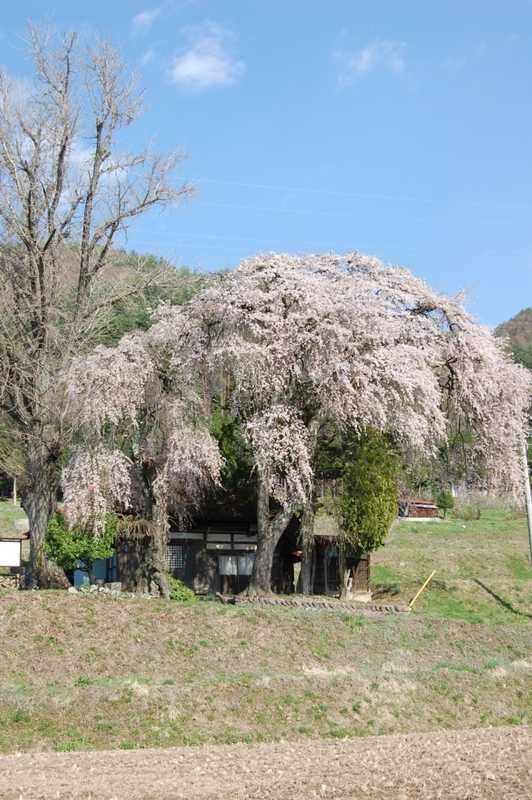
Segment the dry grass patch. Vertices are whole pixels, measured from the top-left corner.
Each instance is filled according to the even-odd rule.
[[[305,736],[338,737],[525,722],[532,717],[529,693],[531,674],[527,667],[532,649],[532,625],[490,625],[415,617],[362,621],[346,613],[279,608],[227,607],[206,601],[185,607],[156,600],[128,599],[49,592],[6,594],[0,598],[0,624],[2,640],[8,643],[0,667],[0,749],[4,751],[42,749],[68,750],[295,739]]]
[[[524,723],[532,721],[532,576],[526,560],[525,520],[495,509],[474,521],[451,520],[439,523],[397,523],[387,545],[373,557],[375,583],[394,588],[395,599],[408,600],[433,568],[437,577],[412,614],[371,619],[339,611],[273,607],[223,606],[213,602],[199,602],[188,606],[160,600],[46,592],[0,594],[0,635],[4,647],[0,664],[0,747],[1,751],[107,749],[206,743],[252,742],[307,737],[339,737]]]

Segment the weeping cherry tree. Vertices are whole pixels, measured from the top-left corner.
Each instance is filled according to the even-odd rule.
[[[147,332],[124,337],[115,348],[99,346],[88,357],[73,361],[69,372],[68,391],[80,424],[77,431],[79,444],[63,472],[64,511],[69,523],[91,527],[94,538],[99,536],[109,511],[121,512],[119,551],[126,554],[120,565],[121,581],[131,590],[155,590],[168,597],[166,574],[166,549],[169,513],[183,520],[198,506],[204,490],[218,483],[223,460],[217,444],[210,432],[209,403],[196,384],[195,376],[177,362],[172,363],[156,329]]]
[[[430,458],[458,420],[476,435],[469,454],[471,470],[482,467],[486,488],[513,490],[521,483],[519,453],[530,386],[529,376],[509,359],[489,329],[476,323],[457,299],[438,294],[404,268],[390,266],[355,252],[350,254],[297,256],[269,254],[244,261],[227,279],[203,292],[182,309],[163,308],[154,329],[165,342],[174,365],[183,365],[211,390],[223,379],[225,401],[232,414],[244,424],[252,450],[257,481],[258,546],[249,592],[269,593],[273,552],[294,513],[301,515],[304,550],[308,548],[313,524],[314,464],[317,442],[325,424],[354,432],[371,429],[390,435],[399,449]]]

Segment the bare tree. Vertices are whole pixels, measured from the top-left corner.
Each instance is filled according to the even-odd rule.
[[[83,47],[74,32],[61,38],[41,29],[29,28],[29,47],[35,77],[31,87],[0,72],[0,389],[0,414],[10,421],[24,455],[27,481],[22,503],[29,518],[31,551],[30,584],[46,585],[49,576],[42,543],[56,502],[61,457],[73,438],[72,406],[64,389],[64,376],[72,358],[98,342],[98,334],[116,305],[145,286],[145,274],[126,281],[110,279],[112,247],[136,216],[174,201],[191,191],[187,184],[175,189],[170,178],[179,156],[157,156],[148,149],[132,153],[122,152],[117,139],[141,112],[141,95],[116,51],[106,41]]]

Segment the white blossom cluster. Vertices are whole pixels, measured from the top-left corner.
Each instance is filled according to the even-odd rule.
[[[231,375],[229,401],[234,414],[249,422],[256,465],[274,464],[280,477],[276,490],[281,497],[291,485],[299,498],[309,460],[301,457],[300,482],[285,479],[293,471],[294,449],[303,445],[296,435],[279,440],[268,436],[274,408],[284,407],[308,428],[323,419],[356,429],[369,426],[392,433],[404,447],[429,457],[458,419],[475,433],[477,459],[484,461],[494,486],[514,487],[519,484],[518,443],[523,434],[525,412],[531,385],[526,372],[512,363],[490,330],[477,324],[462,306],[461,299],[440,295],[403,268],[390,266],[358,253],[344,255],[295,256],[268,254],[247,260],[224,281],[193,299],[184,309],[166,308],[160,315],[152,333],[168,344],[175,367],[186,364],[188,369],[213,381],[222,373]]]
[[[207,430],[200,428],[196,430],[178,426],[173,431],[168,442],[168,455],[158,476],[155,490],[159,497],[165,498],[165,502],[182,515],[187,508],[198,506],[203,493],[208,487],[218,483],[223,460],[216,442]],[[166,497],[170,491],[172,498]]]
[[[79,418],[81,423],[99,429],[106,423],[118,426],[124,419],[136,425],[138,411],[144,402],[146,388],[150,379],[154,374],[154,367],[152,359],[140,335],[127,335],[114,348],[100,346],[87,356],[78,358],[72,363],[68,377],[68,390],[73,401],[79,404]]]
[[[130,462],[122,452],[101,447],[91,448],[78,448],[74,453],[69,463],[63,472],[64,513],[66,518],[71,524],[80,523],[92,527],[96,536],[102,529],[106,514],[119,508],[127,510],[130,500]]]
[[[163,306],[157,313],[150,331],[125,338],[115,349],[100,348],[72,370],[71,394],[81,406],[84,423],[100,431],[100,442],[127,419],[136,430],[137,457],[153,467],[157,495],[183,510],[198,503],[201,492],[219,477],[222,461],[216,444],[208,430],[210,403],[215,395],[246,425],[257,470],[270,481],[270,495],[284,506],[304,502],[311,492],[313,451],[320,426],[330,422],[357,430],[369,426],[391,433],[404,448],[429,457],[454,425],[462,425],[475,433],[474,458],[482,463],[492,485],[507,489],[519,486],[519,444],[523,435],[531,382],[527,372],[513,363],[490,330],[477,324],[465,311],[460,299],[437,294],[405,269],[386,265],[358,253],[302,256],[268,254],[244,261],[237,270],[181,307]],[[69,483],[84,482],[79,470]]]
[[[270,495],[281,505],[286,507],[296,502],[304,504],[309,496],[313,483],[309,434],[305,425],[289,407],[279,404],[267,411],[254,416],[246,426],[255,455],[257,468],[262,475],[270,477]]]
[[[164,527],[169,506],[178,516],[185,517],[188,509],[197,506],[202,493],[210,485],[218,481],[223,460],[216,442],[209,432],[202,395],[194,386],[196,376],[186,369],[169,366],[167,343],[150,332],[127,336],[115,347],[98,347],[88,357],[73,364],[69,376],[70,398],[77,404],[83,444],[74,454],[63,474],[63,488],[70,523],[91,522],[97,531],[107,510],[132,506],[135,512],[153,517],[153,521]],[[115,448],[118,441],[131,450],[129,459]],[[108,463],[117,463],[116,471],[108,469]]]

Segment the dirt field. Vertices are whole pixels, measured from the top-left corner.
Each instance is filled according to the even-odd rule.
[[[118,751],[53,754],[47,753],[4,756],[0,758],[0,796],[5,800],[123,800],[152,800],[178,798],[190,800],[251,800],[308,800],[321,799],[400,800],[441,798],[447,800],[525,800],[532,797],[532,727],[507,728],[468,731],[376,737],[332,742],[320,741],[251,745],[227,745],[123,752]]]

